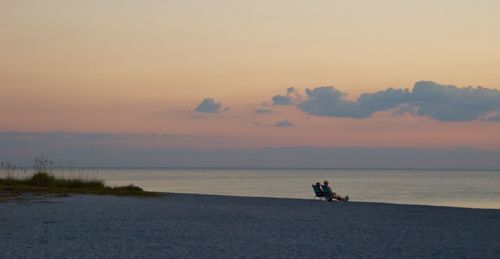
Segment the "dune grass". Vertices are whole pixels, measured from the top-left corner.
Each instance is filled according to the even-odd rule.
[[[157,196],[159,193],[144,191],[142,188],[132,185],[114,187],[106,186],[102,180],[94,179],[87,180],[81,179],[70,179],[58,178],[46,172],[39,172],[30,177],[22,179],[18,179],[11,177],[0,179],[0,193],[9,194],[16,194],[29,193],[42,194],[46,193],[51,194],[85,194],[108,195],[122,195],[145,196]]]

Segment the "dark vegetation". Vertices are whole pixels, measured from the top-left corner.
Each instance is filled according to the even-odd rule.
[[[28,174],[26,168],[13,166],[7,162],[2,162],[0,165],[6,176],[0,179],[0,200],[16,196],[23,193],[44,194],[85,194],[108,195],[123,195],[146,196],[155,196],[160,195],[157,193],[144,191],[142,188],[132,185],[114,187],[106,186],[103,180],[96,178],[86,178],[82,176],[75,178],[57,177],[49,172],[54,171],[53,162],[42,157],[35,159],[33,168],[35,173],[30,176],[25,176]]]

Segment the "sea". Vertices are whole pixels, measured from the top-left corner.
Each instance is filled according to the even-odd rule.
[[[259,197],[314,199],[314,193],[311,185],[317,182],[329,181],[334,192],[343,196],[349,195],[350,201],[429,205],[475,208],[487,208],[500,209],[500,170],[391,170],[369,169],[358,170],[350,169],[346,170],[340,169],[178,169],[156,168],[124,168],[82,169],[74,169],[54,170],[54,174],[66,177],[98,178],[104,180],[106,184],[113,186],[133,184],[139,186],[148,191],[201,194]]]

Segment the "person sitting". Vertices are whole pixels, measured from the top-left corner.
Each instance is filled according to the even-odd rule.
[[[322,195],[324,195],[323,191],[322,191],[320,182],[317,182],[316,185],[317,188]]]
[[[349,200],[349,196],[341,197],[343,196],[337,195],[335,192],[334,193],[329,185],[329,184],[328,180],[324,180],[324,184],[322,187],[323,194],[324,194],[328,201],[333,201],[333,199],[335,199],[341,201],[347,201]]]
[[[325,197],[323,192],[321,188],[321,185],[318,181],[317,183],[312,185],[313,189],[315,193],[315,198],[320,198],[320,199]]]

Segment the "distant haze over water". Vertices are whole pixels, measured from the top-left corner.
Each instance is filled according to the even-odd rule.
[[[181,168],[341,168],[440,169],[500,169],[500,150],[463,147],[455,148],[393,147],[329,147],[307,146],[268,147],[260,148],[180,148],[174,140],[186,140],[179,136],[162,136],[142,134],[79,134],[59,132],[45,133],[0,132],[0,161],[8,161],[18,165],[31,166],[33,158],[43,155],[51,159],[59,165],[70,167],[78,166],[89,167],[158,167]]]

